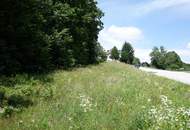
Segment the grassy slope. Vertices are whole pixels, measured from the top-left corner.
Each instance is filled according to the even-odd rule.
[[[37,104],[27,109],[23,112],[15,115],[9,119],[0,119],[0,129],[4,130],[8,129],[21,130],[30,129],[34,130],[39,129],[66,130],[70,128],[83,130],[88,129],[88,130],[99,129],[109,130],[116,129],[120,130],[125,129],[131,129],[131,127],[136,125],[134,120],[138,117],[144,106],[149,107],[150,105],[156,105],[160,104],[160,95],[165,95],[172,100],[176,106],[190,106],[190,86],[177,82],[163,78],[139,71],[130,66],[120,63],[111,62],[113,63],[106,63],[96,66],[90,66],[86,68],[81,68],[70,72],[66,71],[59,71],[52,74],[54,80],[51,84],[54,95],[52,99],[47,102],[39,99]],[[91,110],[84,111],[84,109],[80,106],[81,98],[85,98],[89,97],[89,99],[91,106],[87,103]],[[150,103],[146,100],[151,99]]]

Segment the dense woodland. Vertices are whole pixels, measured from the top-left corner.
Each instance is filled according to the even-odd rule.
[[[65,69],[81,65],[86,65],[96,63],[106,59],[106,56],[103,49],[97,41],[99,31],[103,28],[103,24],[100,19],[103,15],[102,11],[97,7],[97,3],[93,0],[32,0],[1,0],[0,9],[0,52],[0,74],[14,74],[20,72],[42,72],[57,68],[65,68]]]

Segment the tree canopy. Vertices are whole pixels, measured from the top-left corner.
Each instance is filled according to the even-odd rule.
[[[174,51],[170,51],[172,52],[168,52],[166,55],[165,60],[165,65],[166,69],[177,69],[181,68],[183,64],[181,59],[179,55]]]
[[[156,47],[155,46],[150,54],[151,59],[151,63],[154,67],[158,68],[163,69],[165,68],[165,64],[164,66],[165,62],[164,64],[165,60],[165,57],[167,53],[167,52],[164,47],[161,46],[160,48]]]
[[[110,58],[114,60],[118,60],[120,57],[119,51],[118,50],[116,46],[115,46],[111,49],[111,53]]]
[[[66,68],[75,66],[80,65],[85,65],[95,63],[97,62],[99,52],[96,50],[99,45],[97,41],[99,31],[103,28],[103,23],[101,22],[101,18],[103,14],[97,6],[97,2],[93,0],[81,0],[77,1],[65,0],[2,0],[0,7],[0,20],[1,18],[0,27],[0,34],[1,32],[0,41],[0,74],[4,73],[31,72],[45,71],[56,67]]]
[[[126,42],[125,42],[122,48],[121,52],[121,56],[120,61],[128,64],[132,64],[134,59],[134,50],[131,44]]]
[[[151,58],[151,64],[155,67],[161,69],[180,69],[182,67],[183,63],[181,60],[180,56],[174,51],[168,52],[166,52],[168,51],[163,48],[165,47],[159,47],[161,48],[156,47],[155,46],[150,54]]]
[[[134,57],[132,64],[135,65],[136,65],[140,66],[141,64],[140,59],[136,57]]]

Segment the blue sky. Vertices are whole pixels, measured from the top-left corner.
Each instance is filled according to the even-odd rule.
[[[181,57],[183,61],[190,63],[190,4],[190,0],[98,0],[98,5],[105,14],[102,20],[104,24],[104,29],[100,32],[99,36],[99,40],[105,49],[110,49],[114,46],[116,46],[120,49],[125,40],[131,43],[135,49],[136,53],[137,58],[138,57],[143,61],[150,61],[149,54],[151,50],[154,46],[159,46],[163,45],[168,51],[173,50],[177,52]]]

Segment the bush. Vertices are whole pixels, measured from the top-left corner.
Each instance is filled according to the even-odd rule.
[[[27,107],[33,104],[34,103],[30,100],[26,98],[19,95],[11,95],[10,98],[9,96],[7,100],[8,104],[9,105],[13,107]]]
[[[177,70],[181,67],[180,66],[176,64],[172,64],[166,67],[168,68],[166,69],[171,70]]]
[[[3,117],[10,117],[14,111],[14,108],[12,106],[8,106],[4,108],[4,112],[2,114]]]
[[[163,69],[176,70],[181,68],[182,66],[183,68],[183,63],[179,55],[174,51],[166,52],[168,51],[163,48],[165,47],[159,47],[161,48],[155,47],[154,47],[152,52],[150,54],[151,58],[151,62],[152,66],[153,66],[159,69]]]

